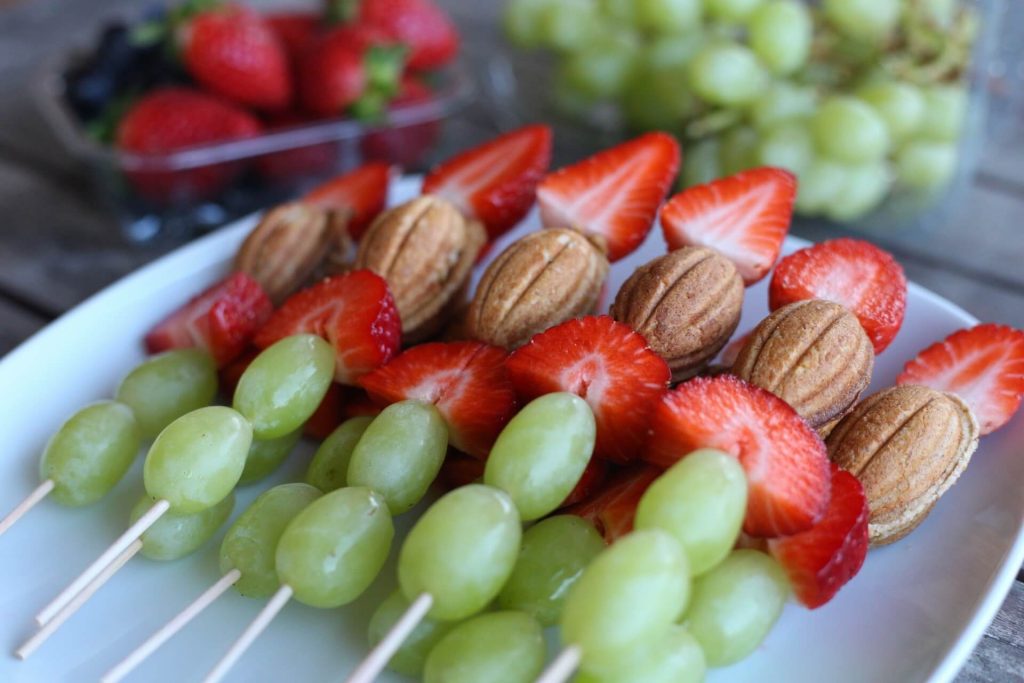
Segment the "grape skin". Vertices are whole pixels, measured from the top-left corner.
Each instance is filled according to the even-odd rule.
[[[180,416],[211,403],[216,395],[218,381],[215,364],[209,354],[199,349],[187,348],[168,351],[151,357],[131,371],[121,382],[115,395],[116,399],[132,409],[143,438],[152,439],[165,427]]]
[[[433,648],[451,629],[455,624],[448,622],[439,622],[428,618],[420,621],[388,662],[387,668],[410,677],[421,677],[428,655]],[[411,603],[405,598],[400,589],[397,589],[379,605],[370,619],[368,629],[368,640],[371,648],[377,645],[405,613]]]
[[[159,561],[170,561],[182,558],[198,550],[205,542],[211,538],[231,514],[235,501],[234,494],[230,494],[217,504],[192,514],[165,513],[150,527],[144,532],[141,538],[143,545],[140,552],[146,558]],[[151,508],[155,501],[147,495],[143,495],[132,510],[130,519],[133,524]]]
[[[541,671],[544,663],[546,648],[540,624],[526,613],[512,611],[499,611],[481,615],[456,626],[435,645],[427,658],[424,670],[424,683],[532,683]]]
[[[347,485],[347,474],[353,451],[359,440],[374,418],[366,416],[360,416],[348,419],[340,425],[324,440],[315,453],[307,470],[306,481],[326,493]]]

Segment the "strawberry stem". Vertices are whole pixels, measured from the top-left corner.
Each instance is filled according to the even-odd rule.
[[[387,105],[397,92],[408,49],[404,45],[372,46],[364,55],[363,66],[366,76],[366,87],[364,93],[350,108],[350,113],[359,120],[369,122],[382,120]]]

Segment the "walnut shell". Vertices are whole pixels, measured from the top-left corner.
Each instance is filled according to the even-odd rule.
[[[522,345],[534,335],[566,320],[592,312],[597,302],[609,265],[603,250],[581,233],[570,229],[554,228],[530,233],[510,245],[492,262],[483,275],[469,307],[468,322],[470,332],[476,339],[509,349]]]
[[[869,535],[872,544],[879,545],[894,542],[913,530],[927,515],[937,500],[956,480],[967,465],[978,443],[979,426],[971,410],[959,397],[922,386],[904,385],[884,390],[866,398],[832,430],[826,441],[830,458],[859,478],[864,488],[870,510]]]
[[[774,393],[787,402],[814,428],[818,428],[843,415],[853,406],[870,382],[874,359],[873,346],[856,317],[841,305],[828,301],[812,299],[793,303],[779,309],[766,318],[754,329],[733,366],[733,374]]]
[[[673,381],[682,381],[700,372],[728,341],[739,323],[744,293],[743,281],[730,261],[712,250],[701,247],[686,247],[657,258],[638,268],[623,284],[609,311],[613,318],[630,326],[644,337],[651,348],[665,359],[672,371]]]
[[[484,228],[478,222],[466,219],[454,205],[438,197],[429,195],[417,198],[382,213],[370,226],[360,242],[355,262],[355,268],[368,268],[385,279],[394,298],[403,325],[403,340],[408,343],[424,339],[442,327],[453,300],[469,280],[474,262],[486,239]]]

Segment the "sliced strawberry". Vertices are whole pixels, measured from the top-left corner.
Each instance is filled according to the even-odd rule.
[[[363,416],[374,417],[381,412],[381,407],[369,397],[365,390],[360,387],[352,386],[343,386],[344,394],[344,399],[342,407],[342,417],[347,420],[353,417],[358,417]]]
[[[484,460],[453,451],[446,456],[438,475],[438,479],[443,487],[447,490],[458,488],[465,485],[478,482],[483,476],[485,465]]]
[[[236,388],[241,376],[261,350],[249,347],[245,350],[233,360],[220,368],[218,372],[219,382],[219,387],[221,394],[230,400],[233,396]]]
[[[560,508],[568,507],[587,500],[595,496],[602,486],[607,478],[610,467],[606,461],[592,457],[582,474],[576,486],[561,504]]]
[[[787,171],[770,167],[753,168],[706,184],[695,185],[672,197],[661,210],[660,221],[669,250],[691,245],[710,247],[733,261],[745,283],[751,285],[764,277],[775,263],[790,225],[797,186],[796,177]]]
[[[656,132],[643,135],[551,173],[542,180],[537,190],[542,222],[547,227],[572,227],[602,236],[607,244],[609,259],[614,262],[634,251],[643,241],[650,230],[658,210],[677,174],[681,155],[676,139],[665,133]]]
[[[371,162],[347,173],[329,180],[308,192],[303,199],[322,207],[332,209],[347,209],[353,212],[348,227],[349,235],[355,240],[359,239],[376,216],[384,209],[387,199],[392,170],[386,162]]]
[[[515,394],[505,367],[506,354],[504,350],[478,342],[460,342],[423,344],[409,348],[389,363],[362,377],[360,383],[375,401],[386,404],[408,399],[418,399],[434,403],[447,422],[450,445],[476,457],[485,458],[498,434],[515,412]]]
[[[150,354],[174,348],[200,347],[208,350],[219,367],[226,365],[242,353],[255,333],[271,315],[273,308],[271,301],[258,283],[245,273],[235,273],[220,281],[192,299],[157,325],[145,336],[144,343]]]
[[[854,475],[832,464],[830,502],[823,518],[807,531],[768,541],[769,552],[783,565],[798,600],[808,608],[816,608],[830,601],[840,588],[855,576],[863,565],[868,550],[868,521],[870,516],[866,498],[860,483]]]
[[[590,499],[564,510],[568,514],[574,514],[590,521],[609,544],[624,535],[632,531],[637,506],[641,497],[654,480],[662,473],[661,469],[648,465],[638,465],[621,471],[606,481],[603,487]]]
[[[329,388],[315,411],[306,422],[304,430],[305,434],[319,440],[326,439],[345,419],[344,414],[345,394],[343,385],[333,384]]]
[[[401,325],[395,304],[384,280],[369,270],[358,270],[326,279],[291,296],[273,315],[252,341],[260,348],[264,348],[285,337],[301,333],[317,334],[331,343],[336,352],[335,381],[344,384],[354,384],[361,376],[391,360],[398,351],[400,345]]]
[[[1024,396],[1024,332],[1007,326],[989,323],[956,332],[920,352],[916,358],[907,363],[896,384],[921,384],[940,390],[955,393],[968,403],[978,420],[981,434],[990,433],[1007,423],[1019,407]]]
[[[432,169],[424,179],[422,193],[435,194],[452,202],[465,213],[480,220],[485,226],[490,239],[494,239],[516,225],[527,213],[535,201],[537,184],[550,165],[552,138],[551,129],[545,125],[531,125],[510,132],[456,155]]]
[[[743,530],[752,536],[769,537],[797,533],[808,529],[820,519],[828,505],[830,474],[825,445],[821,439],[789,405],[771,393],[730,375],[699,377],[686,382],[665,394],[661,403],[654,409],[646,459],[659,466],[668,467],[693,450],[704,447],[717,448],[737,456],[747,475],[749,486],[748,507]]]
[[[769,306],[773,311],[795,301],[816,298],[829,300],[843,305],[855,314],[871,340],[877,355],[890,344],[902,325],[906,306],[907,282],[902,268],[889,253],[866,241],[848,238],[840,238],[819,243],[790,254],[779,262],[772,276],[769,291]]]
[[[518,395],[524,403],[540,395],[562,391],[574,393],[585,399],[593,410],[597,425],[596,455],[622,464],[640,457],[653,405],[670,381],[671,373],[665,361],[649,348],[645,340],[628,326],[607,316],[590,316],[567,321],[534,336],[529,342],[512,353],[507,364],[509,375]]]

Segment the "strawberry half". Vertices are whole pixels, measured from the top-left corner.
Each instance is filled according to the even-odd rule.
[[[574,393],[585,399],[593,410],[597,427],[596,456],[620,463],[629,462],[641,455],[652,406],[670,382],[671,372],[663,359],[649,348],[644,338],[626,325],[606,316],[589,316],[562,323],[534,336],[529,342],[512,353],[507,363],[509,375],[518,395],[523,403],[544,394],[562,391]]]
[[[258,332],[253,341],[259,348],[264,348],[285,337],[302,333],[317,334],[331,343],[335,350],[335,381],[344,384],[354,384],[361,376],[391,360],[400,348],[401,323],[392,297],[384,280],[370,270],[358,270],[328,278],[289,297]]]
[[[516,405],[515,394],[505,367],[506,354],[504,350],[478,342],[466,341],[447,343],[437,342],[411,347],[385,365],[362,377],[359,382],[375,400],[384,405],[407,399],[416,399],[434,403],[448,424],[450,445],[478,458],[486,457],[498,434],[515,412]]]
[[[746,284],[750,285],[762,279],[776,262],[790,225],[797,186],[796,177],[787,171],[769,166],[749,170],[705,184],[695,185],[672,197],[661,210],[660,218],[664,236],[670,250],[690,245],[708,247],[716,250],[733,262]]]
[[[988,323],[955,332],[942,341],[926,348],[907,364],[897,379],[897,384],[918,384],[957,394],[970,406],[979,423],[981,434],[988,434],[1007,423],[1019,407],[1024,396],[1024,332],[1007,326]]]
[[[589,499],[565,510],[566,514],[573,514],[590,521],[609,544],[632,531],[637,506],[646,489],[663,473],[661,469],[648,465],[640,465],[621,471],[606,481],[598,493]]]
[[[551,129],[545,125],[531,125],[507,133],[452,157],[431,170],[424,179],[422,193],[434,194],[450,201],[466,214],[479,220],[485,225],[490,240],[496,238],[516,225],[527,213],[535,201],[537,184],[548,168],[551,156],[552,138]]]
[[[144,342],[148,353],[156,353],[174,348],[199,347],[208,350],[219,367],[227,365],[245,350],[251,338],[271,315],[274,306],[257,281],[243,273],[234,273],[196,296],[157,325],[145,335]]]
[[[807,530],[820,519],[828,505],[830,480],[829,463],[825,446],[821,439],[791,407],[773,394],[731,375],[720,375],[712,378],[699,377],[686,382],[666,394],[654,410],[646,459],[660,467],[669,467],[690,452],[703,447],[717,448],[736,456],[747,474],[749,487],[747,514],[743,529],[752,536],[769,537],[798,533]]]
[[[317,408],[307,421],[304,427],[304,434],[319,440],[325,440],[345,419],[344,414],[345,397],[344,386],[337,384],[331,384]]]
[[[614,262],[634,251],[643,241],[650,230],[658,210],[678,172],[681,154],[677,141],[667,133],[655,132],[646,134],[596,154],[584,160],[553,172],[543,179],[537,189],[542,221],[546,227],[571,227],[602,236],[607,244],[609,261]]]
[[[577,484],[559,507],[564,508],[591,499],[602,487],[608,475],[610,467],[606,461],[600,459],[592,458],[583,472]]]
[[[858,573],[867,555],[869,510],[862,486],[854,475],[832,464],[830,502],[823,518],[805,532],[770,540],[768,544],[769,552],[780,562],[787,574],[798,600],[808,608],[816,608],[830,601],[838,591]]]
[[[381,162],[370,162],[354,170],[326,181],[311,190],[303,197],[303,201],[328,209],[347,210],[353,211],[347,227],[349,235],[354,240],[358,240],[376,217],[385,208],[393,168],[389,164]]]
[[[795,301],[817,298],[831,300],[844,306],[855,314],[871,340],[877,355],[890,345],[903,323],[906,305],[907,283],[903,269],[889,253],[866,241],[848,238],[840,238],[819,243],[784,257],[778,264],[772,276],[769,291],[769,306],[773,311]]]

